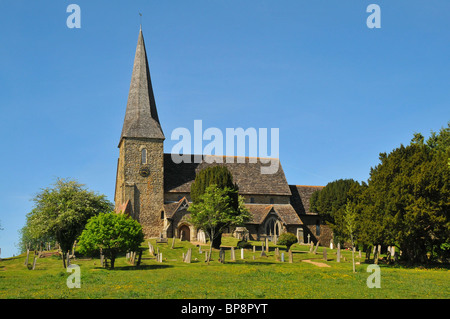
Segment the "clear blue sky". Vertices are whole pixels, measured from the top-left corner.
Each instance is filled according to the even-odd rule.
[[[228,127],[280,128],[280,159],[289,184],[322,185],[344,177],[366,182],[371,168],[378,164],[378,154],[409,142],[414,132],[421,132],[426,136],[446,125],[450,118],[450,1],[342,1],[258,0],[80,1],[11,1],[0,0],[0,76],[1,144],[0,222],[4,230],[0,232],[1,257],[7,257],[17,253],[18,232],[33,204],[30,200],[40,189],[51,185],[57,177],[75,178],[92,190],[105,194],[113,201],[119,138],[124,117],[139,26],[139,12],[143,13],[142,22],[159,116],[166,138],[165,151],[169,153],[175,142],[170,140],[170,134],[177,126],[192,129],[194,120],[202,119],[204,128],[217,127],[224,131]],[[69,29],[66,25],[67,5],[77,3],[81,9],[81,29]],[[368,29],[366,8],[371,2],[381,6],[381,29]]]

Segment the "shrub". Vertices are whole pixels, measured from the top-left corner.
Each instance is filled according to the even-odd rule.
[[[287,249],[286,250],[288,251],[292,245],[296,243],[298,241],[296,236],[292,233],[284,233],[282,234],[281,234],[277,242],[278,245],[286,245]]]
[[[251,244],[248,242],[244,240],[242,240],[238,242],[236,246],[238,249],[245,248],[243,249],[248,248],[252,248],[252,244]]]

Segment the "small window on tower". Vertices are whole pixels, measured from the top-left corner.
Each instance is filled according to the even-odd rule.
[[[144,147],[141,152],[141,164],[147,164],[147,151]]]

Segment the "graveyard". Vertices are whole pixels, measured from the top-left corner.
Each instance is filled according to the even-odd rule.
[[[243,249],[236,248],[237,239],[224,236],[220,250],[213,249],[210,262],[205,262],[210,245],[170,239],[162,242],[155,239],[146,240],[141,247],[142,254],[131,252],[118,257],[114,270],[106,268],[101,256],[80,256],[75,250],[69,264],[80,266],[80,288],[68,288],[67,281],[71,273],[62,267],[61,258],[55,250],[42,251],[39,258],[34,252],[4,259],[0,261],[0,298],[53,299],[71,298],[82,299],[102,299],[109,298],[132,299],[148,298],[177,299],[191,298],[196,299],[314,299],[318,298],[373,299],[446,299],[450,294],[450,272],[444,267],[409,267],[396,263],[387,264],[387,255],[382,253],[379,257],[378,264],[380,268],[380,288],[369,288],[367,282],[371,272],[367,271],[373,260],[366,261],[364,253],[355,252],[356,273],[352,269],[352,251],[334,248],[303,244],[294,244],[288,253],[285,246],[270,244],[264,247],[264,242],[250,241],[251,247]]]

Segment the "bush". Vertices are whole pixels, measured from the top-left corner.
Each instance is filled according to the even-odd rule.
[[[277,242],[278,245],[286,245],[287,249],[286,250],[288,251],[292,245],[296,243],[298,241],[296,236],[292,233],[284,233],[282,234],[281,234]]]
[[[244,240],[242,240],[238,242],[236,246],[238,249],[245,248],[243,249],[248,248],[252,248],[252,244],[251,244],[248,242]]]

